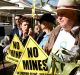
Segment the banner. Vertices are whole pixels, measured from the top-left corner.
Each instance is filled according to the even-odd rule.
[[[29,37],[27,43],[25,47],[26,50],[25,51],[21,57],[21,58],[18,64],[14,73],[14,75],[39,75],[37,74],[41,75],[48,74],[47,60],[48,56],[40,46],[36,43],[32,37]]]
[[[8,54],[6,56],[6,60],[12,63],[17,64],[19,61],[22,54],[25,50],[25,49],[19,39],[17,35],[15,34],[9,48],[7,51]]]

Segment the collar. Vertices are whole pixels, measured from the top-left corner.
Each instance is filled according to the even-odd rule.
[[[74,34],[75,34],[80,31],[80,26],[75,26],[71,29],[71,33]]]
[[[75,26],[71,29],[70,33],[74,35],[78,32],[80,31],[80,26]],[[62,27],[60,31],[64,30],[64,27],[63,29]]]
[[[45,37],[49,36],[51,32],[49,32],[49,33],[44,35],[43,37]]]

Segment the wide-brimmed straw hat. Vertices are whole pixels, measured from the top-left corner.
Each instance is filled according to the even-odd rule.
[[[59,0],[58,4],[57,5],[57,10],[62,10],[67,9],[80,11],[80,0]]]

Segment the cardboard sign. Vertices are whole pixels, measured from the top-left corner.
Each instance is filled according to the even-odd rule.
[[[8,54],[6,56],[6,60],[15,64],[17,64],[19,61],[22,54],[25,50],[25,49],[19,39],[17,35],[15,34],[9,48],[7,51]]]
[[[36,43],[32,37],[29,37],[29,38],[25,47],[26,49],[24,53],[21,57],[21,59],[17,66],[15,71],[14,74],[15,75],[37,75],[40,74],[38,75],[48,74],[48,69],[47,64],[46,66],[48,56],[40,46]]]

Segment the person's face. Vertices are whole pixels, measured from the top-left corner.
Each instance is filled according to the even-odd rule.
[[[57,20],[61,27],[66,28],[70,27],[71,26],[72,27],[76,21],[76,18],[75,11],[71,10],[61,10],[57,11]]]
[[[43,23],[40,25],[42,30],[46,29],[45,28],[45,25]]]
[[[44,30],[48,28],[47,25],[48,27],[48,22],[44,21],[40,24],[42,30]]]
[[[28,28],[29,24],[28,22],[22,22],[21,29],[22,29],[22,33],[27,33],[28,32]]]
[[[35,26],[34,31],[36,33],[40,31],[40,30],[39,26]]]
[[[15,22],[18,26],[19,24],[20,18],[21,17],[17,16],[15,18]]]

